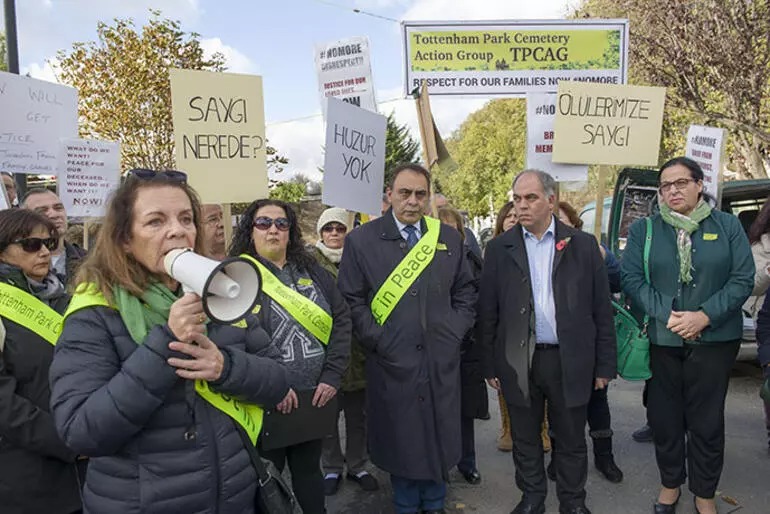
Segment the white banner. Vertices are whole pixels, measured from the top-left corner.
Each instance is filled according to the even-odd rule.
[[[720,191],[721,192],[722,171],[724,167],[724,149],[727,137],[726,129],[695,125],[691,125],[688,130],[685,155],[698,163],[704,172],[704,191],[721,203]]]
[[[373,112],[377,112],[369,49],[369,42],[367,37],[354,37],[315,46],[315,62],[318,80],[320,98],[324,117],[326,116],[326,98],[335,97]]]
[[[73,88],[27,77],[8,73],[0,72],[0,170],[15,173],[56,175],[59,140],[63,137],[76,137],[78,132],[77,91]]]
[[[322,200],[324,204],[372,215],[380,215],[384,176],[385,146],[387,118],[383,116],[349,104],[335,98],[327,98],[327,128],[325,150],[324,178]]]
[[[554,123],[556,115],[556,103],[557,95],[548,93],[530,93],[526,95],[527,107],[527,146],[526,167],[530,169],[537,169],[548,172],[557,182],[580,181],[588,180],[588,166],[554,163],[552,159],[554,132]]]
[[[406,81],[404,91],[406,96],[426,80],[431,95],[521,96],[529,92],[556,92],[559,80],[583,81],[605,84],[625,84],[627,79],[628,59],[628,20],[548,20],[526,21],[504,20],[500,21],[402,22]]]
[[[59,158],[58,193],[69,217],[103,217],[109,197],[120,184],[120,152],[118,143],[74,138],[61,139]]]

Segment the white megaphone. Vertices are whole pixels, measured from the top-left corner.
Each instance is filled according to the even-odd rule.
[[[261,278],[258,268],[251,262],[242,258],[228,258],[220,262],[201,256],[188,248],[169,251],[164,258],[164,268],[167,274],[182,284],[184,291],[197,293],[202,300],[204,310],[209,319],[221,323],[233,323],[240,320],[253,310],[256,304],[261,285]]]

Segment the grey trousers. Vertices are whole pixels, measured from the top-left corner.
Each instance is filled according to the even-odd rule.
[[[335,434],[323,440],[322,466],[325,474],[334,473],[342,474],[344,465],[347,464],[347,472],[354,475],[364,470],[368,459],[366,441],[365,399],[366,395],[365,390],[348,392],[341,391],[338,395],[338,404],[339,412],[344,412],[346,441],[345,453],[342,452],[339,431],[339,423],[335,427]]]

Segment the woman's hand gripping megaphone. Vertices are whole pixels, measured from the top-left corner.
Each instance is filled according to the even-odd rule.
[[[186,293],[179,299],[173,303],[169,314],[168,325],[174,335],[180,342],[193,342],[195,334],[203,334],[205,330],[206,315],[205,315],[201,299],[196,293]]]
[[[212,381],[220,378],[224,365],[224,357],[214,342],[204,335],[206,318],[201,299],[196,293],[187,293],[179,299],[173,303],[169,314],[168,326],[179,341],[170,342],[169,346],[171,350],[185,354],[190,358],[169,358],[167,362],[172,366],[177,368],[176,373],[179,377],[191,380],[200,380]]]

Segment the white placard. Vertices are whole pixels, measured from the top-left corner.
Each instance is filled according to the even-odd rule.
[[[119,186],[120,176],[120,152],[118,143],[74,138],[67,138],[60,141],[59,157],[58,193],[69,217],[104,217],[106,205],[110,195]]]
[[[64,137],[76,137],[78,130],[77,91],[73,88],[10,73],[0,72],[0,170],[15,173],[55,175],[57,171],[57,163],[59,140]]]
[[[321,103],[324,116],[326,116],[326,98],[334,97],[376,113],[377,111],[369,50],[369,42],[367,37],[353,37],[315,46],[315,62]]]
[[[578,181],[586,181],[588,176],[588,166],[554,163],[552,159],[554,132],[554,123],[556,115],[556,105],[557,95],[548,93],[530,93],[526,95],[527,107],[527,145],[526,168],[531,169],[536,169],[548,172],[557,182]]]
[[[355,106],[335,98],[328,98],[323,192],[321,201],[325,204],[371,215],[380,215],[384,176],[385,146],[387,117],[383,116]]]
[[[724,148],[727,136],[725,129],[695,125],[691,125],[688,130],[685,155],[699,164],[704,172],[704,191],[720,203],[720,185],[723,166]]]

